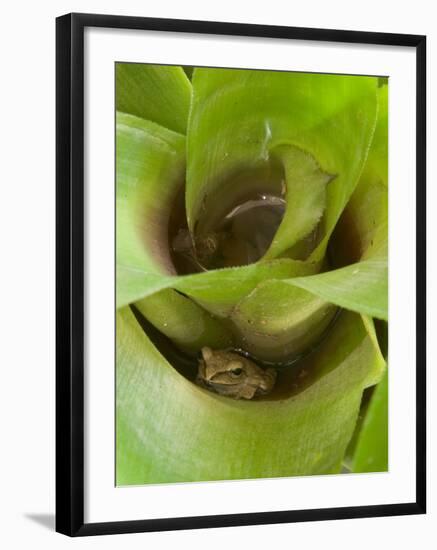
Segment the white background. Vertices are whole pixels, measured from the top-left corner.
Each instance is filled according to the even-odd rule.
[[[54,548],[94,546],[100,548],[142,548],[147,545],[153,548],[216,548],[246,546],[258,549],[277,544],[286,547],[353,549],[389,546],[399,548],[432,548],[435,543],[437,515],[436,480],[432,464],[437,461],[434,419],[437,415],[436,400],[429,399],[429,420],[434,436],[429,428],[429,512],[427,516],[388,518],[272,526],[246,527],[185,532],[130,535],[71,540],[53,532],[54,490],[54,109],[54,16],[71,11],[101,12],[162,17],[221,20],[334,28],[428,34],[429,97],[437,95],[435,61],[437,31],[431,2],[417,0],[407,8],[392,0],[384,2],[369,0],[358,5],[334,0],[297,3],[270,0],[266,2],[223,0],[217,3],[160,0],[157,4],[126,0],[122,3],[108,0],[103,4],[92,0],[66,2],[61,0],[50,5],[42,2],[9,4],[2,12],[1,115],[2,146],[0,220],[2,262],[1,277],[2,369],[0,406],[1,432],[0,541],[5,548],[37,547]],[[437,143],[435,105],[429,100],[429,152],[436,151]],[[429,396],[437,392],[436,353],[429,345]],[[435,187],[429,185],[429,236],[437,235],[437,220],[431,209],[437,198]],[[429,251],[429,281],[437,278],[437,260]],[[428,182],[437,181],[436,162],[429,154]],[[437,291],[429,285],[429,310],[437,307]],[[433,340],[436,320],[429,314],[429,341]]]

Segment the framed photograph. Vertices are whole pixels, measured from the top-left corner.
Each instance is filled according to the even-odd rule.
[[[57,19],[57,505],[57,531],[73,536],[425,513],[425,36],[69,13]]]

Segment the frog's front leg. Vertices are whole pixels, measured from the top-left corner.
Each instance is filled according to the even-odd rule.
[[[250,385],[243,385],[236,396],[234,398],[239,399],[243,398],[248,400],[252,399],[255,395],[256,394],[257,388],[254,387]]]

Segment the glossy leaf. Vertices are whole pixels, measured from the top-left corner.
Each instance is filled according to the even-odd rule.
[[[205,307],[212,313],[221,317],[228,317],[239,302],[247,296],[261,283],[267,279],[281,279],[314,273],[318,265],[285,259],[284,259],[264,263],[210,271],[198,274],[180,277],[174,283],[175,287],[193,298]]]
[[[331,254],[335,261],[341,265],[355,262],[361,259],[377,257],[387,258],[388,250],[388,191],[387,187],[388,173],[388,86],[384,86],[378,90],[378,118],[374,136],[367,160],[358,184],[338,223],[330,243]]]
[[[117,179],[116,188],[117,206],[117,307],[122,307],[166,288],[175,288],[187,294],[206,306],[211,313],[225,317],[235,305],[267,277],[280,278],[313,273],[316,265],[285,259],[263,264],[256,264],[177,277],[170,255],[168,240],[168,221],[173,202],[184,180],[185,161],[184,156],[185,137],[152,123],[123,113],[117,113]]]
[[[193,79],[193,101],[188,130],[187,211],[189,227],[198,234],[206,232],[232,201],[237,202],[260,184],[253,179],[235,186],[234,176],[250,167],[261,167],[275,162],[273,151],[277,146],[292,145],[315,159],[322,172],[336,177],[327,187],[325,214],[321,226],[322,238],[313,256],[317,261],[323,257],[329,237],[346,203],[354,189],[363,166],[374,131],[376,116],[376,79],[368,77],[346,77],[342,76],[225,69],[196,69]],[[293,208],[292,196],[287,202],[287,208]],[[278,250],[284,248],[278,244]]]
[[[178,67],[132,63],[116,63],[116,106],[117,110],[151,121],[179,133],[185,133],[191,99],[191,84],[182,68]]]
[[[297,287],[293,287],[283,281],[271,280],[262,283],[244,299],[239,302],[232,312],[231,317],[237,332],[238,340],[241,347],[259,359],[270,362],[289,362],[319,343],[324,333],[334,318],[337,308],[317,296]]]
[[[354,429],[363,389],[374,372],[382,369],[381,360],[358,315],[345,313],[335,326],[329,339],[325,339],[321,346],[303,362],[303,372],[313,373],[307,378],[301,378],[297,388],[292,386],[293,381],[285,379],[282,387],[289,385],[288,390],[274,400],[238,401],[213,394],[195,385],[180,374],[163,358],[147,337],[127,307],[117,313],[117,392],[116,419],[117,485],[287,476],[334,473],[339,472],[344,451]]]
[[[367,260],[339,269],[307,277],[300,277],[288,280],[288,284],[302,288],[327,301],[347,309],[372,316],[386,321],[388,317],[388,271],[387,260],[381,259],[373,260]]]
[[[291,249],[314,230],[321,219],[326,207],[326,187],[332,176],[323,172],[315,160],[308,154],[297,148],[290,146],[284,146],[274,149],[274,155],[281,160],[284,170],[284,176],[286,183],[286,196],[287,206],[284,217],[268,251],[265,255],[264,259],[277,257]],[[291,257],[296,257],[296,249],[287,254]]]
[[[379,113],[374,137],[365,166],[357,187],[339,221],[331,242],[331,255],[339,265],[350,264],[343,268],[310,277],[291,280],[290,283],[305,289],[324,299],[340,306],[384,320],[388,320],[388,207],[387,174],[388,142],[387,138],[388,86],[378,89]]]
[[[135,303],[135,306],[149,322],[174,342],[178,347],[187,352],[198,354],[200,349],[204,346],[208,346],[214,349],[220,349],[230,347],[233,341],[231,333],[220,321],[189,298],[171,289],[164,289]]]
[[[165,282],[166,277],[175,274],[168,247],[167,225],[173,200],[184,181],[185,161],[185,137],[152,123],[130,115],[117,113],[116,197],[117,295],[117,306],[121,307],[144,296],[144,288],[159,290]]]
[[[361,427],[355,449],[351,470],[356,473],[361,472],[382,472],[388,470],[388,371],[386,370],[385,374],[381,381],[376,387],[372,396]]]

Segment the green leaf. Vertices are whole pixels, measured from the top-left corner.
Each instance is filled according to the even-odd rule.
[[[191,80],[193,74],[194,68],[195,67],[189,66],[184,66],[182,67],[185,73],[190,80]]]
[[[388,267],[387,263],[388,241],[388,194],[387,185],[388,133],[387,123],[388,107],[388,86],[378,89],[379,112],[374,137],[364,169],[359,182],[338,224],[331,240],[331,255],[335,263],[342,265],[352,262],[358,262],[343,268],[304,279],[300,278],[290,282],[340,306],[384,320],[388,320]]]
[[[185,138],[179,134],[133,116],[117,112],[116,175],[116,214],[117,308],[135,301],[144,295],[144,288],[159,290],[169,276],[175,273],[168,249],[168,221],[171,207],[177,193],[184,181],[185,163]]]
[[[343,268],[307,277],[299,277],[286,281],[288,284],[302,288],[323,299],[344,308],[384,320],[388,320],[388,272],[387,259],[377,259],[367,260],[353,264]]]
[[[380,343],[377,334],[375,324],[375,320],[370,317],[366,315],[361,315],[362,320],[368,336],[373,345],[375,352],[379,359],[378,360],[379,369],[374,369],[370,374],[367,380],[366,384],[366,388],[373,386],[379,383],[385,371],[387,363],[386,362],[386,356],[381,349]]]
[[[326,185],[333,177],[323,172],[313,158],[306,153],[294,147],[288,146],[283,146],[274,149],[274,155],[281,159],[284,169],[284,175],[286,183],[286,210],[282,222],[277,231],[269,249],[263,259],[278,257],[310,234],[322,217],[326,206]],[[287,254],[296,259],[296,249]]]
[[[238,175],[249,169],[267,172],[276,164],[273,152],[276,147],[290,145],[311,156],[324,174],[335,176],[326,189],[326,208],[321,224],[321,238],[312,258],[319,261],[325,252],[329,237],[343,209],[355,187],[364,164],[374,131],[376,119],[376,78],[228,69],[196,69],[193,78],[193,99],[188,130],[187,215],[190,229],[197,234],[206,233],[232,201],[237,201],[254,190],[258,190],[262,183],[258,178],[238,179]],[[301,234],[309,223],[304,215]],[[318,200],[317,219],[323,201]],[[283,245],[277,243],[277,250],[283,250]],[[292,208],[292,196],[288,206]],[[291,165],[286,172],[293,171]]]
[[[156,123],[176,132],[185,134],[186,130],[192,90],[190,82],[182,68],[169,66],[159,66],[135,63],[116,63],[116,109]]]
[[[286,259],[240,267],[206,272],[192,275],[177,277],[169,252],[168,237],[168,220],[175,197],[183,184],[185,163],[184,155],[185,137],[147,121],[122,113],[117,113],[117,180],[116,184],[117,246],[117,307],[122,307],[167,288],[175,288],[189,295],[203,305],[213,314],[227,316],[236,304],[266,278],[285,278],[314,272],[317,265]]]
[[[376,387],[370,401],[358,438],[355,449],[351,470],[356,473],[361,472],[382,472],[388,470],[388,370],[386,370],[384,376],[381,381]]]
[[[332,321],[337,309],[319,297],[299,288],[290,286],[287,282],[276,280],[267,280],[259,285],[235,307],[231,315],[241,347],[259,359],[270,362],[289,362],[318,344],[324,333]]]
[[[172,282],[174,287],[190,296],[212,313],[220,317],[228,317],[240,301],[247,296],[261,283],[267,279],[281,279],[314,273],[318,265],[285,259],[284,259],[233,268],[214,270],[192,275],[180,277]]]
[[[197,354],[203,346],[208,346],[214,349],[222,349],[232,346],[232,335],[219,320],[214,317],[189,298],[171,289],[165,289],[135,303],[136,307],[148,321],[169,338],[180,348],[185,351]]]
[[[378,99],[378,117],[374,135],[369,153],[361,178],[368,180],[380,180],[387,188],[388,182],[388,94],[389,88],[387,84],[378,89],[377,95]]]
[[[238,401],[216,395],[195,385],[180,374],[165,360],[151,343],[127,307],[117,313],[116,485],[288,476],[335,473],[340,470],[344,452],[355,426],[362,393],[371,372],[381,368],[380,359],[359,316],[351,313],[343,313],[330,334],[312,354],[302,361],[302,371],[296,388],[296,373],[292,370],[285,374],[276,397],[264,400]]]
[[[373,141],[358,185],[341,217],[330,242],[330,253],[336,264],[344,265],[363,259],[378,257],[387,258],[388,246],[388,190],[387,186],[388,172],[388,85],[378,89],[378,118]]]

